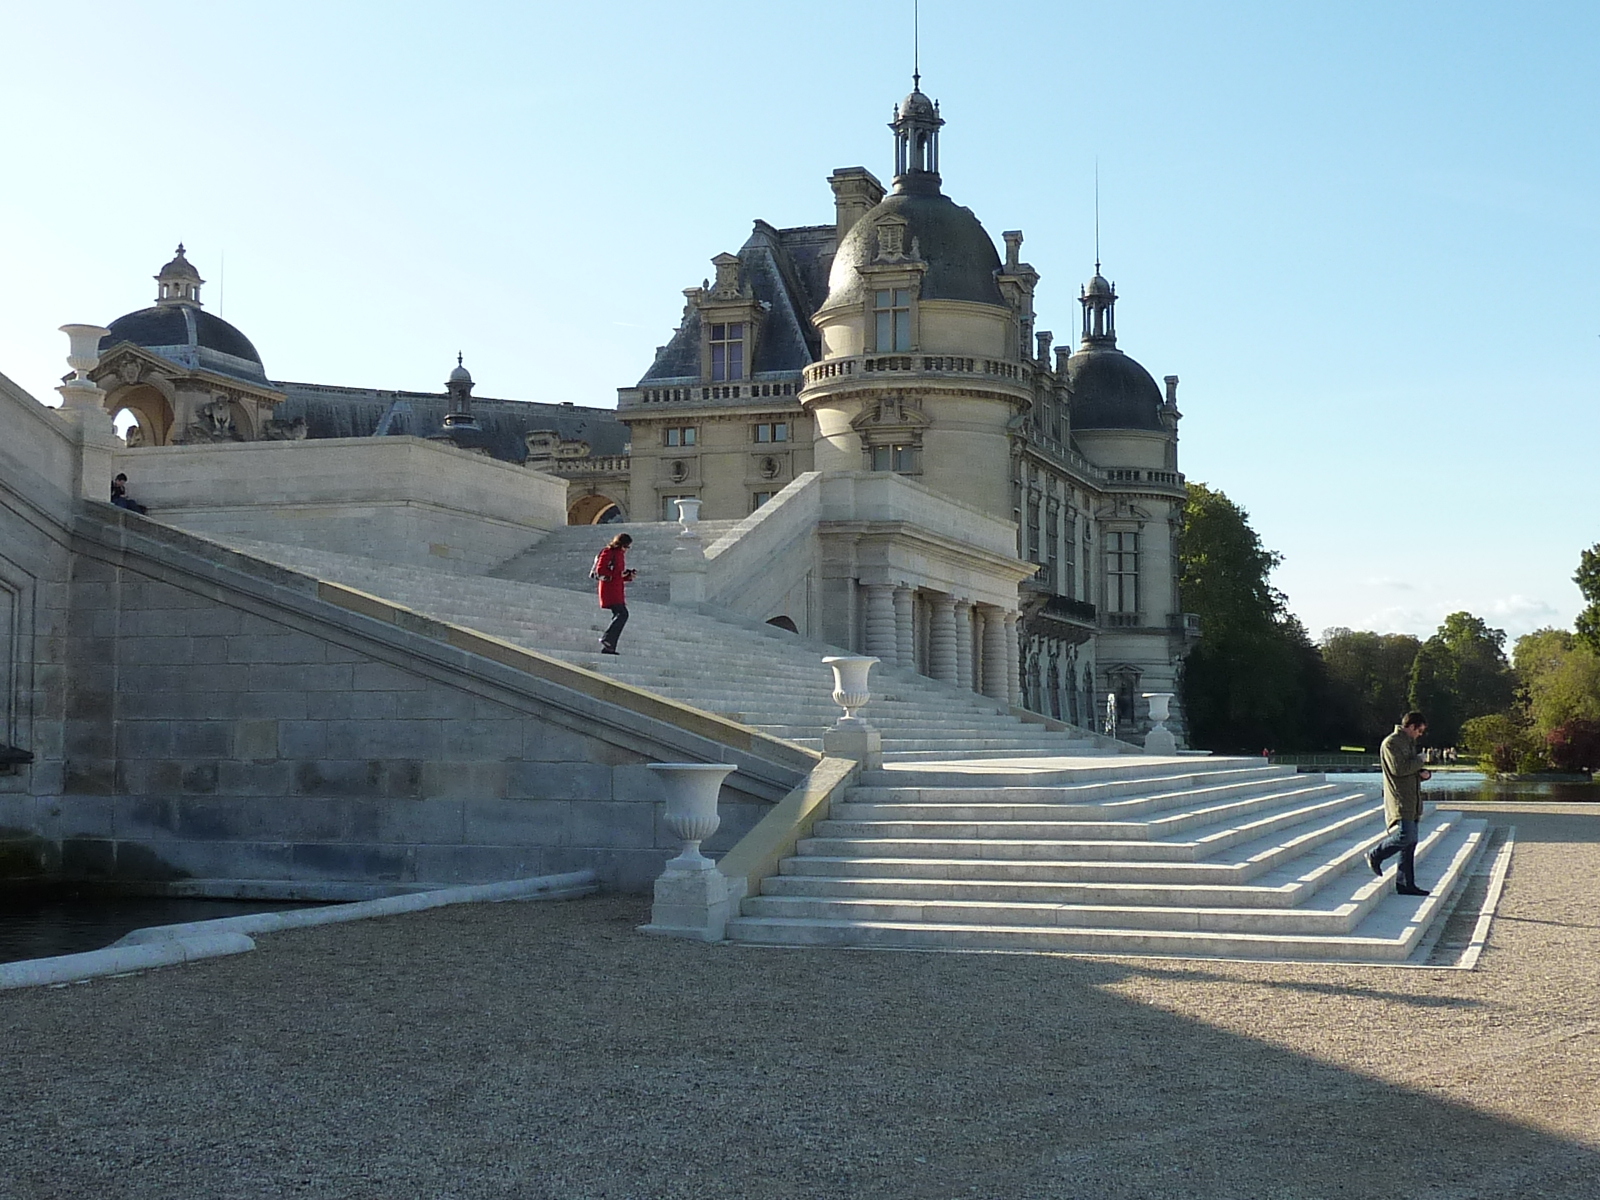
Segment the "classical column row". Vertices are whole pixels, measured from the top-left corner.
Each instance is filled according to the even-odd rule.
[[[992,605],[971,602],[949,595],[887,584],[862,585],[866,595],[863,651],[890,665],[919,670],[919,630],[926,650],[926,674],[938,681],[976,691],[1008,704],[1021,704],[1023,694],[1020,681],[1021,659],[1018,637],[1018,614]]]

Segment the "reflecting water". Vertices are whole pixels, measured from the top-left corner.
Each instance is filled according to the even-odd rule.
[[[1520,802],[1588,802],[1600,804],[1600,784],[1572,782],[1515,782],[1488,780],[1478,771],[1438,771],[1422,785],[1425,800],[1442,804],[1469,802],[1515,801]],[[1375,790],[1381,790],[1381,776],[1374,773],[1328,773],[1327,779],[1344,784],[1365,784]]]
[[[135,929],[148,926],[205,920],[308,906],[297,902],[109,895],[102,891],[54,886],[45,890],[20,892],[0,891],[0,963],[101,949]]]

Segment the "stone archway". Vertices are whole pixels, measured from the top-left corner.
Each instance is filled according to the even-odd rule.
[[[568,525],[592,525],[613,523],[625,520],[625,514],[619,505],[609,497],[602,494],[592,494],[580,498],[569,507],[568,518]]]
[[[799,630],[793,619],[786,615],[780,615],[769,619],[764,623],[798,635]]]
[[[106,406],[114,415],[114,419],[125,412],[131,415],[139,431],[137,437],[139,444],[148,446],[169,444],[174,417],[171,402],[156,388],[148,384],[138,384],[117,389],[107,397]]]

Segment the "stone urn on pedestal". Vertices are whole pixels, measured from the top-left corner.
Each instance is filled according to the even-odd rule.
[[[821,660],[833,668],[835,682],[832,697],[845,714],[824,732],[823,745],[825,756],[854,759],[865,769],[876,769],[882,766],[881,734],[855,713],[870,701],[871,695],[869,678],[872,666],[880,661],[877,657],[853,656],[829,656]]]
[[[1164,725],[1170,714],[1170,704],[1174,693],[1143,693],[1143,698],[1148,702],[1150,718],[1153,724],[1145,739],[1144,753],[1154,755],[1177,755],[1176,737]]]
[[[673,604],[700,604],[706,600],[706,578],[708,566],[698,528],[699,514],[702,501],[697,498],[681,498],[674,501],[678,511],[679,532],[670,556],[669,571],[669,602]]]
[[[77,492],[83,497],[103,501],[108,500],[112,473],[112,454],[119,445],[112,417],[104,408],[105,392],[87,375],[99,363],[99,342],[111,332],[100,326],[85,324],[68,324],[59,328],[69,336],[68,364],[73,370],[74,376],[56,388],[62,399],[62,416],[74,426],[78,442]]]
[[[652,763],[647,767],[658,775],[666,801],[665,822],[682,844],[681,852],[667,863],[663,873],[655,883],[651,922],[639,928],[645,932],[713,941],[722,941],[731,909],[727,884],[713,861],[700,853],[701,842],[712,835],[720,825],[717,804],[722,783],[737,767],[729,764],[680,763]]]

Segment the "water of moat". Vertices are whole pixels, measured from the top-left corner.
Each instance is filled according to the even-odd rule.
[[[10,888],[0,891],[0,963],[84,952],[108,946],[133,930],[149,926],[198,921],[311,906],[302,903],[260,900],[228,900],[187,897],[153,897],[120,895],[87,886],[53,885],[41,888]]]
[[[306,906],[294,902],[251,900],[219,900],[185,897],[147,897],[109,894],[102,890],[56,884],[43,890],[0,890],[0,963],[104,948],[136,928],[202,920]],[[1492,781],[1473,771],[1441,771],[1423,785],[1427,799],[1440,805],[1471,802],[1585,802],[1600,805],[1600,783]],[[1372,773],[1328,773],[1329,780],[1378,789],[1381,781]]]

